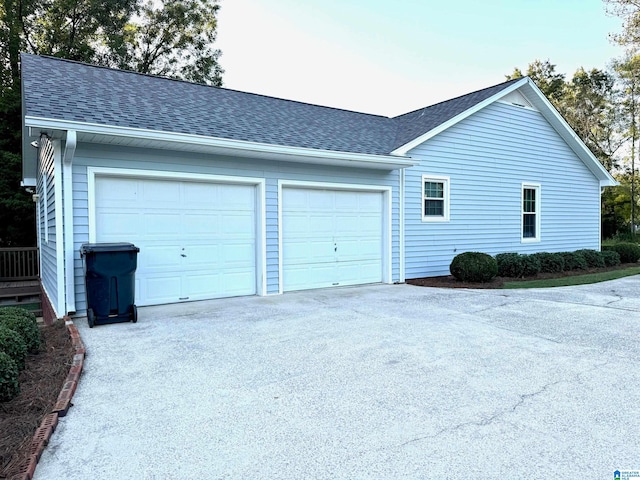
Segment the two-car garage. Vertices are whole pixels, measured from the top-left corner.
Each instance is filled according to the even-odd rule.
[[[277,204],[268,204],[264,179],[197,175],[177,175],[89,168],[89,241],[106,242],[128,241],[140,247],[136,277],[136,303],[140,306],[245,295],[279,293],[297,290],[390,281],[390,189],[386,187],[290,182],[279,181]],[[269,272],[277,272],[278,278],[268,279]],[[277,290],[269,291],[268,284],[277,284]],[[267,255],[275,249],[277,255]]]

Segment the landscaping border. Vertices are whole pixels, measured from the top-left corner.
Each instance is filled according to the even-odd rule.
[[[51,412],[44,417],[38,429],[36,430],[31,443],[30,454],[29,458],[20,466],[19,473],[11,478],[11,480],[32,480],[37,464],[53,433],[58,423],[60,417],[64,417],[72,405],[71,400],[76,390],[83,367],[86,353],[85,347],[80,337],[79,331],[73,322],[69,317],[65,316],[64,320],[75,352],[73,358],[71,366],[56,402]]]

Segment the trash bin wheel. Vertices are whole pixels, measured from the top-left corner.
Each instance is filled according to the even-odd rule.
[[[131,308],[131,315],[130,313],[132,323],[136,323],[137,321],[137,307],[134,305],[132,305]]]
[[[93,328],[95,324],[95,315],[93,309],[89,308],[87,311],[87,317],[88,323],[90,328]]]

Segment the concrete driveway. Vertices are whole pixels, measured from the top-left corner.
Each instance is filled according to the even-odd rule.
[[[280,296],[239,298],[140,309],[139,323],[99,326],[90,330],[83,319],[76,321],[88,350],[85,369],[68,415],[62,419],[36,470],[35,479],[441,479],[445,478],[484,479],[608,479],[616,469],[640,469],[640,276],[595,285],[537,290],[451,290],[384,285],[293,293]]]

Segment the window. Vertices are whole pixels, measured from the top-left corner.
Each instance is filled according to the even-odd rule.
[[[422,217],[423,221],[449,221],[449,177],[429,176],[422,176]]]
[[[522,183],[522,242],[535,242],[540,241],[540,185],[536,184],[530,184]]]

